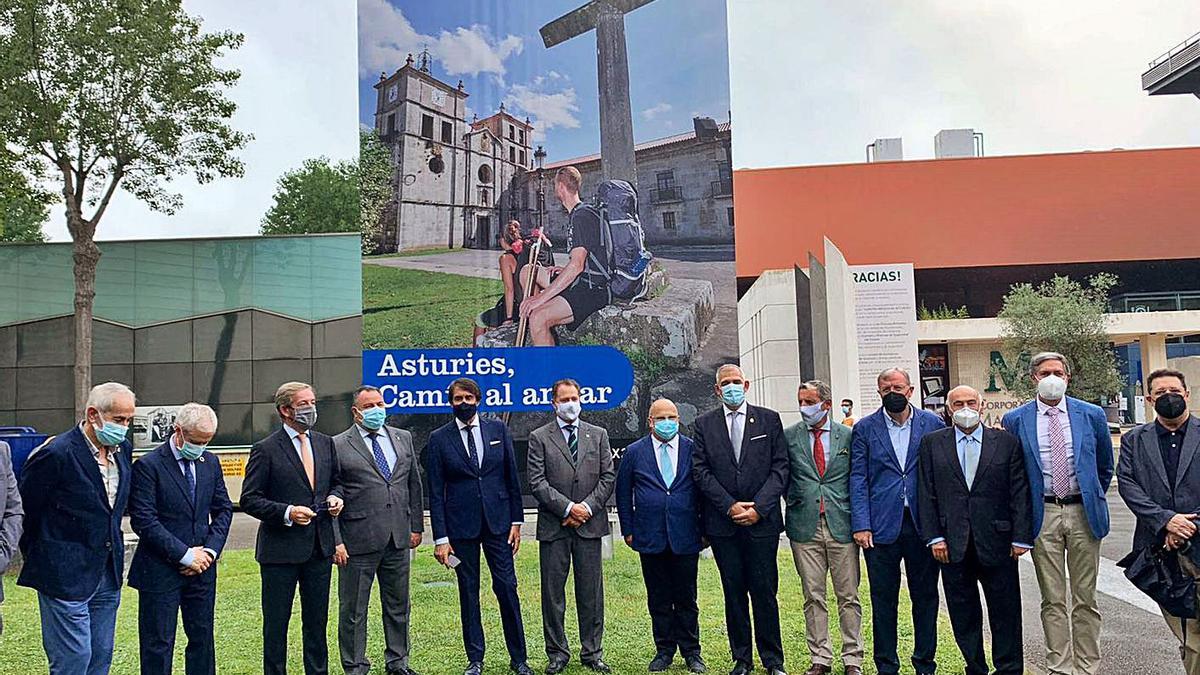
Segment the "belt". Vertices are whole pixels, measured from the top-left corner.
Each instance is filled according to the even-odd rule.
[[[1048,504],[1067,505],[1083,503],[1081,494],[1075,494],[1063,497],[1059,497],[1052,495],[1048,495],[1044,496],[1044,502]]]

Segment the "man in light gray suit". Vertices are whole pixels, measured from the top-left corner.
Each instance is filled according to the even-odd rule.
[[[22,503],[13,468],[10,448],[7,443],[0,441],[0,575],[7,569],[17,548],[22,533],[23,513]],[[3,585],[0,583],[0,603],[4,601]],[[3,631],[3,619],[0,615],[0,635]]]
[[[409,595],[410,549],[420,545],[423,531],[423,507],[421,478],[410,432],[384,425],[386,413],[383,397],[377,387],[363,386],[356,391],[352,411],[356,424],[332,439],[346,506],[334,523],[335,562],[339,567],[339,649],[344,671],[349,675],[367,674],[372,667],[366,654],[368,605],[375,576],[379,577],[385,642],[386,672],[390,675],[417,675],[408,665],[410,601]]]
[[[575,380],[565,379],[555,383],[553,389],[554,420],[530,433],[528,449],[528,474],[531,491],[539,505],[537,528],[540,559],[543,626],[548,662],[546,675],[556,675],[564,670],[570,659],[570,650],[564,627],[566,580],[573,561],[574,566],[575,592],[581,637],[580,659],[584,666],[596,672],[608,673],[612,670],[603,660],[604,611],[601,538],[610,533],[606,503],[614,488],[615,474],[607,430],[580,420],[580,386]]]

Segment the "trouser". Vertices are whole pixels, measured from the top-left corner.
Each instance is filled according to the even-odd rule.
[[[383,550],[367,553],[352,553],[345,567],[339,568],[338,580],[339,613],[338,636],[339,652],[344,671],[349,675],[364,675],[370,671],[371,663],[366,653],[368,629],[367,614],[375,579],[378,578],[384,636],[386,670],[391,671],[408,668],[409,650],[410,590],[410,551],[407,541],[397,543],[393,538]]]
[[[842,644],[842,659],[845,666],[861,666],[863,655],[861,636],[862,610],[858,593],[860,579],[859,548],[854,542],[840,543],[830,533],[825,516],[821,514],[814,538],[806,542],[791,542],[791,547],[804,598],[805,630],[809,651],[814,665],[832,666],[833,658],[828,622],[829,614],[827,604],[827,578],[831,577],[837,603]]]
[[[481,550],[486,559],[492,578],[492,587],[499,604],[504,635],[512,666],[527,662],[527,650],[520,608],[512,550],[507,539],[507,532],[497,535],[484,531],[478,539],[452,539],[450,543],[460,563],[455,569],[458,580],[461,620],[465,649],[469,662],[482,662],[486,653],[479,598],[481,568],[480,564]]]
[[[546,651],[549,661],[569,661],[571,653],[564,625],[566,602],[565,588],[568,574],[574,566],[574,586],[581,645],[580,660],[587,664],[603,659],[604,597],[601,539],[597,538],[582,538],[572,531],[564,537],[539,543],[541,587],[541,604]]]
[[[1180,652],[1186,675],[1200,675],[1200,620],[1194,619],[1184,620],[1169,614],[1166,610],[1162,609],[1163,616],[1168,626],[1180,643]],[[1183,554],[1178,557],[1182,569],[1194,578],[1200,580],[1200,571],[1187,555]],[[1196,600],[1200,601],[1200,589],[1198,589]]]
[[[173,590],[160,592],[140,591],[138,607],[139,649],[142,675],[168,675],[172,672],[177,620],[181,614],[187,642],[185,653],[185,672],[189,675],[215,675],[216,667],[214,636],[214,614],[216,587],[216,568],[212,573],[187,578],[182,586]]]
[[[109,562],[109,569],[103,573],[93,594],[87,599],[75,601],[58,599],[42,593],[38,594],[43,647],[47,655],[50,675],[107,675],[112,662],[116,616],[120,601],[120,588]]]
[[[327,624],[331,574],[331,559],[321,554],[318,543],[314,548],[313,556],[307,562],[295,564],[261,564],[261,575],[264,649],[263,666],[265,675],[285,675],[287,671],[287,635],[297,585],[300,593],[304,671],[308,675],[326,675],[328,668]]]
[[[698,554],[683,555],[675,554],[668,549],[661,553],[653,554],[640,554],[641,567],[647,592],[647,603],[657,655],[673,658],[677,650],[685,657],[699,657],[701,652],[697,595]]]
[[[872,628],[875,664],[880,675],[895,675],[901,669],[897,652],[898,608],[900,585],[900,568],[903,561],[911,601],[914,643],[912,663],[916,673],[932,673],[936,671],[937,621],[939,608],[938,581],[938,565],[918,531],[907,507],[904,511],[900,535],[895,542],[888,544],[876,544],[865,552],[869,582],[873,617]]]
[[[966,675],[988,675],[989,671],[984,651],[983,628],[983,614],[979,596],[980,586],[986,599],[992,636],[992,653],[996,674],[1021,675],[1024,671],[1022,647],[1022,626],[1019,573],[1016,560],[1010,558],[1000,565],[984,565],[980,562],[973,543],[969,542],[962,562],[945,564],[941,570],[947,605],[956,641],[966,663]]]
[[[1046,503],[1042,528],[1033,548],[1032,557],[1041,595],[1041,619],[1047,651],[1047,667],[1051,675],[1095,675],[1100,665],[1099,640],[1101,621],[1096,595],[1096,588],[1100,556],[1100,541],[1092,533],[1082,504],[1059,505]]]
[[[753,644],[757,646],[764,668],[782,670],[784,661],[777,600],[778,582],[777,554],[779,542],[778,536],[754,537],[743,529],[728,537],[712,537],[711,544],[723,587],[726,625],[732,657],[736,662],[748,665],[753,664]],[[753,608],[753,627],[751,623],[751,604]]]

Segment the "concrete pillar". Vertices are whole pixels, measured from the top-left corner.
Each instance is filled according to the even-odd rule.
[[[632,117],[629,86],[628,61],[623,13],[608,2],[599,4],[596,28],[600,125],[601,170],[602,179],[619,179],[628,181],[636,187],[637,183]]]
[[[1167,367],[1165,335],[1161,334],[1140,335],[1138,339],[1140,351],[1142,374],[1143,378],[1155,370]],[[1146,420],[1151,421],[1155,419],[1153,405],[1146,400]],[[1144,395],[1149,395],[1149,391],[1144,391]]]

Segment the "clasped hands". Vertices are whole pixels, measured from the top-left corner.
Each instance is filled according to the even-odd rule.
[[[572,506],[568,515],[560,524],[564,527],[568,527],[577,528],[581,526],[591,519],[592,514],[584,504],[577,503]]]
[[[192,548],[193,556],[192,564],[187,566],[183,565],[180,566],[180,573],[185,576],[196,576],[204,573],[215,561],[211,554],[202,547],[198,546]]]
[[[753,502],[735,502],[731,507],[728,514],[735,524],[742,526],[751,526],[757,523],[761,518]]]
[[[1197,514],[1175,514],[1168,522],[1165,528],[1167,532],[1165,538],[1164,547],[1168,550],[1175,550],[1180,548],[1196,534],[1197,528],[1195,521]]]

